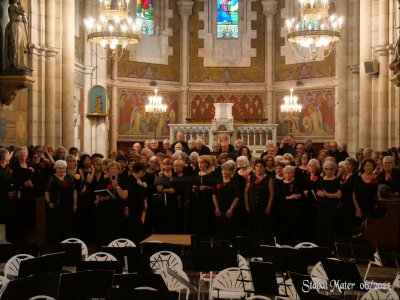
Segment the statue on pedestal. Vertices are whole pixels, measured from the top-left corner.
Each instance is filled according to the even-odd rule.
[[[9,0],[9,4],[8,13],[10,20],[5,29],[5,69],[26,69],[25,59],[25,55],[28,43],[28,39],[26,27],[26,23],[27,21],[25,11],[22,6],[19,0]]]

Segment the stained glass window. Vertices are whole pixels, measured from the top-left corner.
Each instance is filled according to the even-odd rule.
[[[136,0],[136,18],[140,21],[141,27],[141,33],[145,35],[153,35],[154,33],[154,12],[153,7],[152,0]]]
[[[238,0],[217,0],[217,38],[224,38],[233,39],[238,38],[238,30],[239,32],[238,23]]]

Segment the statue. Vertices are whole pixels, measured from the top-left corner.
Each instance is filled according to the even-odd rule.
[[[28,38],[26,28],[26,21],[27,21],[24,9],[21,5],[20,0],[9,0],[8,14],[10,20],[5,29],[5,69],[23,69],[26,67],[25,62],[25,55],[28,43]]]
[[[393,81],[398,86],[400,86],[400,36],[397,41],[394,49],[395,51],[395,56],[393,60],[390,63],[389,67],[392,72],[393,70],[393,78],[390,80]]]
[[[103,103],[102,96],[101,94],[97,94],[95,101],[94,109],[94,113],[103,113]]]

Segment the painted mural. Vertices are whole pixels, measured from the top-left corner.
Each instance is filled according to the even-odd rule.
[[[293,134],[297,136],[317,137],[324,136],[325,138],[334,136],[335,122],[335,108],[334,101],[335,95],[334,88],[326,88],[328,89],[323,89],[303,91],[295,91],[294,93],[298,98],[303,107],[302,112],[298,120],[293,127]],[[280,112],[280,106],[283,102],[283,99],[288,93],[277,93],[276,96],[277,101],[278,131],[278,135],[281,136],[288,134],[291,123],[289,121],[284,119],[283,118]]]
[[[259,120],[264,118],[265,113],[263,104],[264,100],[264,94],[230,94],[208,93],[194,93],[189,95],[189,118],[196,120],[210,120],[214,118],[215,112],[214,103],[233,103],[232,114],[235,120]]]
[[[180,19],[177,14],[177,5],[175,0],[169,0],[168,2],[169,8],[173,10],[174,16],[168,19],[169,27],[173,28],[173,33],[171,37],[169,37],[168,45],[173,48],[173,54],[168,59],[168,65],[155,64],[130,61],[128,57],[129,53],[125,53],[124,56],[118,65],[118,76],[121,77],[138,78],[156,80],[160,80],[178,82],[180,81],[180,47],[179,38],[180,34],[179,29]],[[108,65],[108,72],[110,75],[111,69],[110,62]]]
[[[285,7],[285,1],[278,1],[279,5],[277,15],[276,14],[277,25],[275,29],[276,46],[275,50],[275,60],[276,64],[275,79],[277,81],[296,80],[314,78],[328,77],[335,76],[335,50],[326,58],[322,61],[311,62],[292,64],[285,64],[285,56],[282,54],[281,47],[285,45],[285,40],[286,28],[285,19],[282,15],[282,11]],[[294,52],[289,55],[296,55]]]
[[[163,103],[168,105],[167,112],[154,121],[150,114],[145,114],[145,104],[148,103],[148,97],[153,95],[153,91],[136,90],[126,89],[119,89],[118,92],[119,127],[118,132],[120,137],[127,138],[136,138],[136,139],[153,137],[155,134],[158,138],[169,137],[169,129],[167,125],[171,123],[177,123],[178,119],[178,102],[180,97],[180,93],[171,93],[161,92],[157,93],[163,98]]]
[[[204,40],[198,37],[198,30],[204,29],[204,21],[198,18],[199,13],[204,12],[204,6],[205,2],[201,1],[195,1],[193,8],[193,13],[190,20],[190,61],[189,76],[191,82],[222,83],[228,82],[239,83],[257,83],[265,81],[265,36],[263,32],[265,19],[264,16],[261,1],[253,2],[251,4],[251,9],[257,16],[257,20],[251,22],[251,30],[258,30],[257,37],[251,40],[251,47],[257,49],[256,57],[251,58],[251,67],[204,67],[203,58],[198,56],[198,49],[204,47]]]

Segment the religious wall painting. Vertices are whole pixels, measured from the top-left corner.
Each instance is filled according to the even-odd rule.
[[[208,93],[194,93],[189,95],[189,118],[195,120],[210,120],[214,118],[215,114],[215,110],[214,103],[233,103],[232,114],[235,120],[258,120],[263,119],[265,114],[263,104],[264,98],[263,94],[230,94]]]
[[[257,19],[251,21],[251,30],[256,30],[257,34],[255,38],[251,40],[251,48],[256,49],[256,56],[251,58],[251,63],[250,67],[204,67],[203,58],[198,55],[199,49],[204,48],[204,39],[199,37],[199,30],[204,30],[204,21],[199,19],[199,13],[204,13],[204,8],[205,2],[199,1],[195,1],[192,15],[190,19],[190,35],[189,78],[190,82],[217,83],[224,83],[228,82],[235,83],[259,83],[265,81],[265,35],[264,31],[265,15],[264,17],[261,1],[251,2],[251,11],[257,15]]]
[[[216,0],[217,8],[217,38],[232,39],[237,39],[239,36],[239,0]]]
[[[148,97],[153,95],[154,91],[119,89],[118,92],[118,104],[119,114],[118,123],[119,121],[118,132],[119,136],[127,139],[131,138],[136,139],[144,139],[156,136],[158,138],[165,138],[169,137],[169,129],[168,124],[178,123],[178,102],[180,98],[180,93],[172,93],[159,91],[158,95],[162,97],[162,102],[167,105],[167,112],[156,117],[153,115],[145,112],[145,106],[148,102]]]
[[[286,40],[287,29],[286,31],[286,20],[289,16],[284,15],[285,3],[293,0],[287,0],[285,1],[278,1],[278,10],[276,15],[275,40],[276,38],[275,49],[275,81],[299,80],[304,79],[331,77],[335,76],[335,51],[333,50],[331,54],[322,61],[291,63],[287,63],[289,56],[297,56]]]
[[[136,0],[136,19],[139,20],[141,29],[141,34],[148,35],[153,35],[154,33],[154,10],[152,0]]]
[[[302,104],[302,111],[298,119],[293,123],[293,133],[295,136],[314,137],[333,137],[335,128],[335,109],[334,100],[335,96],[334,92],[334,88],[329,88],[327,89],[323,89],[303,91],[295,91],[294,94],[299,98],[299,103]],[[280,106],[283,102],[283,99],[288,93],[276,93],[277,104],[278,128],[278,136],[283,136],[288,134],[291,126],[290,120],[282,116],[280,110]]]
[[[88,111],[87,115],[90,116],[106,116],[107,114],[107,94],[106,90],[103,86],[97,85],[91,88],[88,95]]]
[[[168,56],[168,65],[151,63],[140,62],[129,60],[129,52],[124,53],[121,59],[118,63],[118,76],[121,77],[146,79],[180,82],[180,28],[180,19],[177,14],[177,5],[176,0],[168,0],[168,6],[173,12],[173,16],[168,19],[168,27],[172,28],[172,36],[168,36],[168,47],[172,47],[172,54]],[[111,74],[111,63],[107,63],[107,70],[108,74]],[[137,2],[141,2],[140,0],[136,0]],[[131,49],[130,51],[135,51]]]

